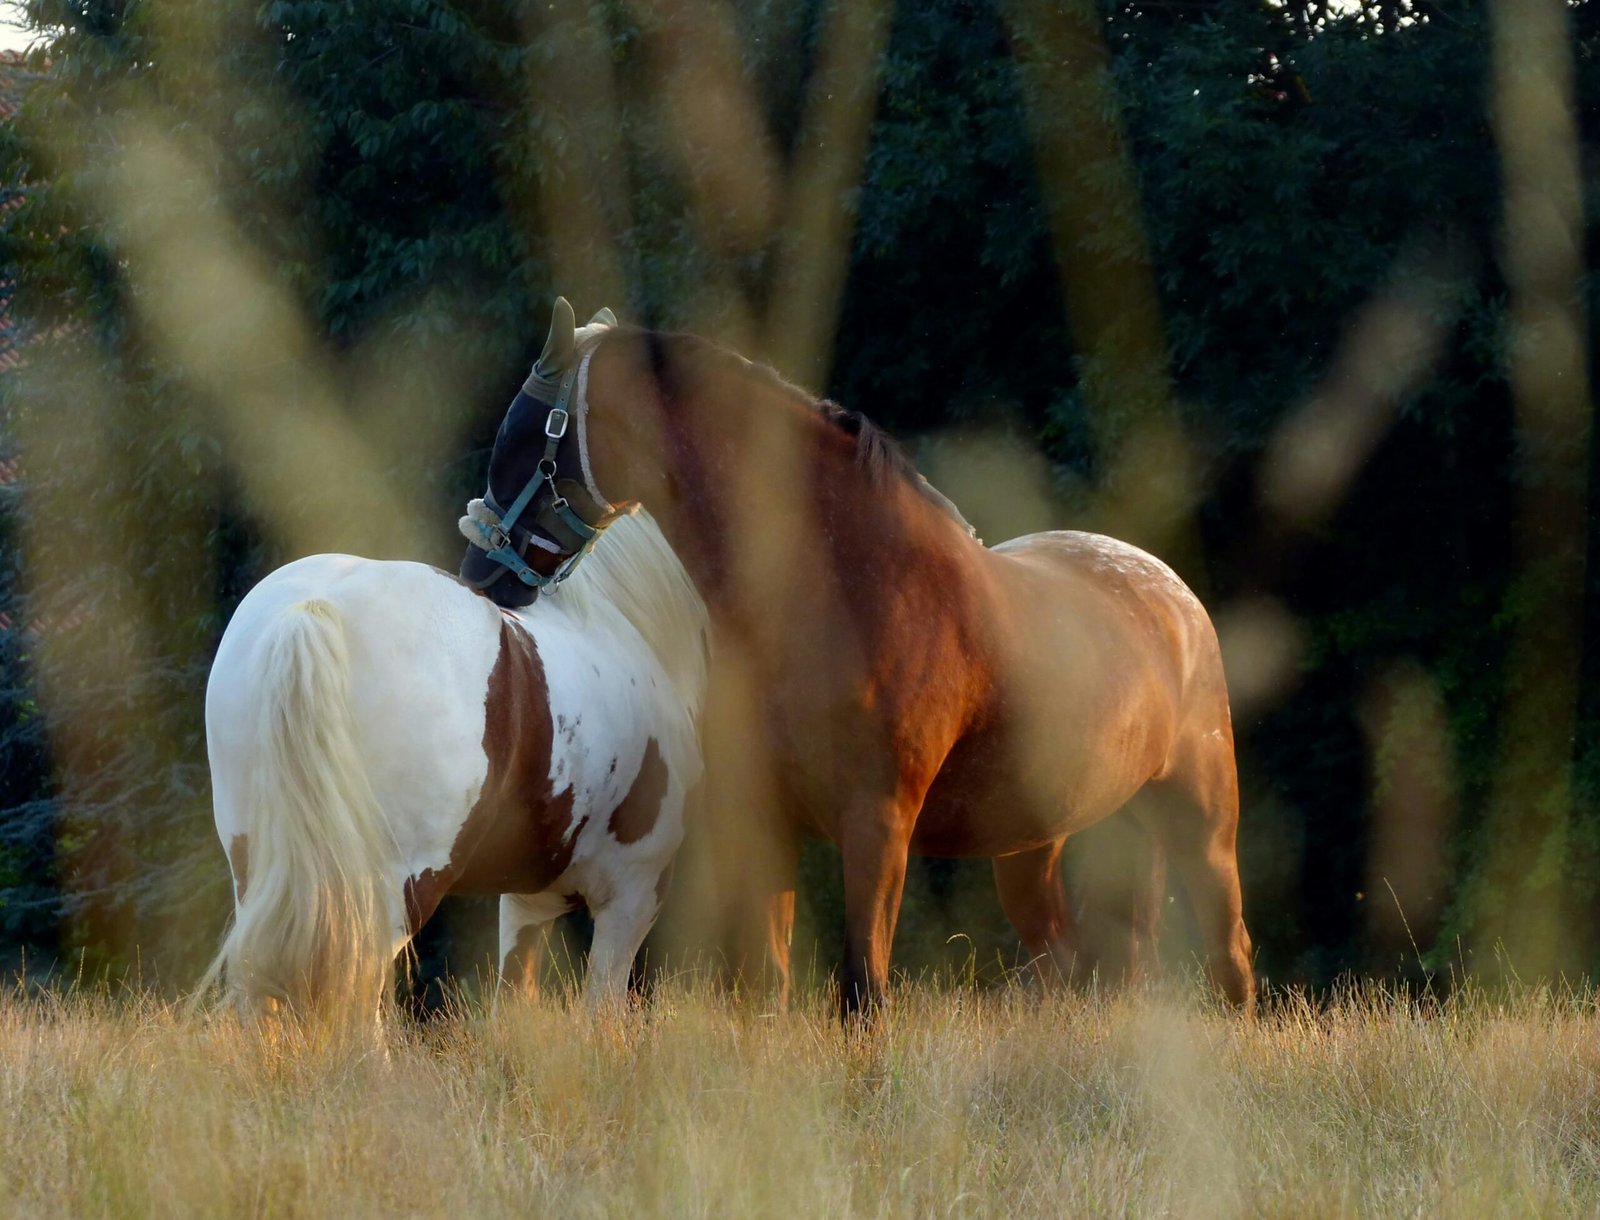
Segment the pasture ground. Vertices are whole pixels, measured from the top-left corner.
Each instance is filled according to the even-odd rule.
[[[512,1004],[391,1031],[382,1050],[269,1037],[225,1020],[201,1021],[153,998],[12,993],[0,1005],[0,1216],[779,1216],[1577,1216],[1600,1212],[1600,1020],[1594,993],[1464,994],[1437,1006],[1361,990],[1320,1008],[1291,999],[1249,1024],[1173,993],[1041,996],[1019,989],[907,986],[875,1034],[847,1037],[819,996],[780,1016],[739,1007],[704,985],[667,982],[647,1010],[592,1021],[578,1006]]]

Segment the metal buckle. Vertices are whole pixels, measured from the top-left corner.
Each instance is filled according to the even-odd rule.
[[[547,418],[545,426],[545,434],[548,439],[559,439],[564,437],[567,429],[569,417],[568,411],[560,407],[552,407]]]

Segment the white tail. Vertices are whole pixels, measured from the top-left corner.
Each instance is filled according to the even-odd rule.
[[[250,680],[257,719],[253,739],[260,747],[244,785],[248,862],[236,918],[200,988],[202,993],[225,971],[229,991],[251,1011],[285,1006],[295,1015],[372,1020],[379,1013],[390,980],[394,953],[393,839],[375,799],[356,745],[350,701],[350,666],[343,621],[334,604],[312,598],[287,608],[261,641]]]

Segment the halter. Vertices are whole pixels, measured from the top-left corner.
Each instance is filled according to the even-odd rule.
[[[547,595],[567,579],[592,550],[605,529],[619,514],[617,507],[600,495],[589,475],[582,394],[575,409],[568,405],[589,357],[588,352],[570,361],[559,383],[544,422],[545,447],[533,473],[509,507],[502,510],[487,488],[480,513],[474,504],[460,524],[469,541],[498,567],[481,579],[464,581],[473,589],[484,589],[509,572],[525,585]],[[597,520],[585,520],[558,485],[561,446],[576,415],[581,480],[569,479],[598,507]],[[529,544],[566,557],[549,576],[536,572],[522,556]],[[537,364],[519,393],[518,400],[544,401],[551,381],[540,375]],[[515,400],[507,413],[509,419],[521,404]],[[522,523],[523,516],[532,508],[530,523]]]

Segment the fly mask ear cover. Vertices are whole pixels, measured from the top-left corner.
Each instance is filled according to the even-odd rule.
[[[483,499],[473,501],[458,525],[472,546],[466,552],[459,575],[465,584],[481,590],[497,583],[510,571],[534,594],[563,581],[620,511],[596,489],[587,462],[585,389],[588,353],[617,320],[609,309],[601,309],[580,332],[575,328],[575,315],[565,299],[557,299],[545,348],[506,414],[496,440],[497,454],[512,446],[543,444],[543,455],[511,507],[502,509],[489,488]],[[549,577],[535,572],[523,558],[529,546],[563,557],[564,561]]]

